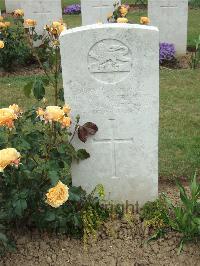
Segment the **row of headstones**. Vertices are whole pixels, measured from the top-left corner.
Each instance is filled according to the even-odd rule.
[[[160,31],[160,42],[174,43],[177,54],[185,54],[187,45],[187,32],[188,10],[188,0],[148,0],[148,15],[151,21],[151,25],[157,26]],[[7,12],[11,12],[19,7],[24,9],[25,14],[25,18],[29,18],[36,19],[38,24],[36,30],[41,33],[44,27],[44,25],[49,23],[53,20],[58,20],[62,18],[61,0],[5,0]],[[82,16],[82,25],[88,25],[97,23],[99,21],[105,23],[107,19],[108,14],[113,11],[113,4],[116,3],[116,0],[81,0]]]

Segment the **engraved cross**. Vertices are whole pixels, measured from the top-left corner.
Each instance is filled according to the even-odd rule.
[[[115,138],[115,128],[114,123],[115,125],[115,119],[109,119],[111,122],[112,133],[112,137],[111,138],[99,139],[94,139],[94,142],[103,143],[105,143],[112,144],[112,148],[111,146],[112,152],[112,178],[117,178],[117,167],[116,152],[117,154],[116,148],[116,144],[125,143],[131,143],[133,142],[133,138],[126,138],[128,139],[122,138]]]

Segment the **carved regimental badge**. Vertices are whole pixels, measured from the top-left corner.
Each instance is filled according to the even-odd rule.
[[[97,80],[106,83],[116,83],[126,78],[130,72],[132,67],[132,58],[130,49],[124,44],[120,41],[113,39],[105,39],[107,40],[102,40],[94,45],[92,47],[89,52],[88,57],[88,68],[93,77]]]

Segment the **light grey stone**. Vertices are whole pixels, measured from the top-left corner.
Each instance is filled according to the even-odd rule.
[[[106,23],[108,15],[114,11],[114,4],[118,3],[121,4],[121,0],[117,1],[118,0],[81,0],[81,7],[82,21],[82,25],[88,25],[95,24],[99,22]]]
[[[119,202],[129,201],[133,203],[137,201],[141,204],[157,197],[158,189],[158,132],[159,110],[159,44],[158,28],[148,26],[125,24],[95,24],[64,31],[60,36],[62,66],[65,101],[72,107],[72,117],[74,122],[76,114],[80,114],[82,124],[88,121],[94,122],[99,128],[97,134],[89,138],[88,143],[84,144],[77,139],[72,142],[78,148],[85,148],[90,153],[91,157],[72,166],[73,184],[84,188],[89,192],[98,184],[103,184],[107,194],[106,198]]]
[[[11,13],[15,10],[17,9],[21,9],[21,0],[5,0],[5,4],[6,10],[7,13]]]
[[[42,34],[44,30],[44,28],[47,24],[51,24],[54,21],[58,21],[62,19],[62,15],[61,0],[23,0],[22,3],[22,7],[24,11],[24,18],[27,19],[33,19],[37,21],[37,24],[35,29],[38,34]]]
[[[187,41],[187,33],[188,11],[188,0],[148,0],[148,15],[151,21],[151,25],[157,26],[159,28],[160,38],[160,42],[174,43],[177,55],[181,55],[186,53]]]

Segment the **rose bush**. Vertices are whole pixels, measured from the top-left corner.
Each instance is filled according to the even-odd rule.
[[[84,160],[90,157],[89,153],[84,149],[80,149],[76,150],[72,145],[72,141],[76,134],[81,142],[86,142],[89,136],[97,133],[98,127],[90,121],[81,126],[79,114],[73,121],[70,116],[71,107],[67,104],[63,105],[60,104],[63,98],[63,91],[61,85],[61,68],[60,59],[59,36],[62,31],[66,29],[66,25],[61,21],[55,21],[50,25],[45,25],[44,36],[39,36],[35,31],[36,22],[30,18],[25,21],[22,19],[23,11],[16,10],[14,14],[16,21],[25,27],[24,33],[30,50],[44,72],[44,76],[35,78],[34,82],[29,82],[24,88],[25,95],[29,98],[32,94],[38,101],[38,104],[27,110],[23,110],[16,104],[0,109],[0,223],[0,252],[8,247],[12,247],[9,243],[4,231],[8,229],[21,227],[36,228],[40,230],[59,232],[86,238],[90,231],[93,235],[96,229],[103,220],[107,217],[108,213],[100,204],[99,198],[102,194],[102,187],[98,186],[91,194],[87,195],[85,191],[80,187],[73,187],[71,173],[71,165],[73,161],[77,161]],[[46,106],[44,99],[46,86],[51,86],[54,92],[54,105]],[[34,45],[36,41],[39,41],[45,51],[46,60],[44,63],[38,54],[38,49]]]

